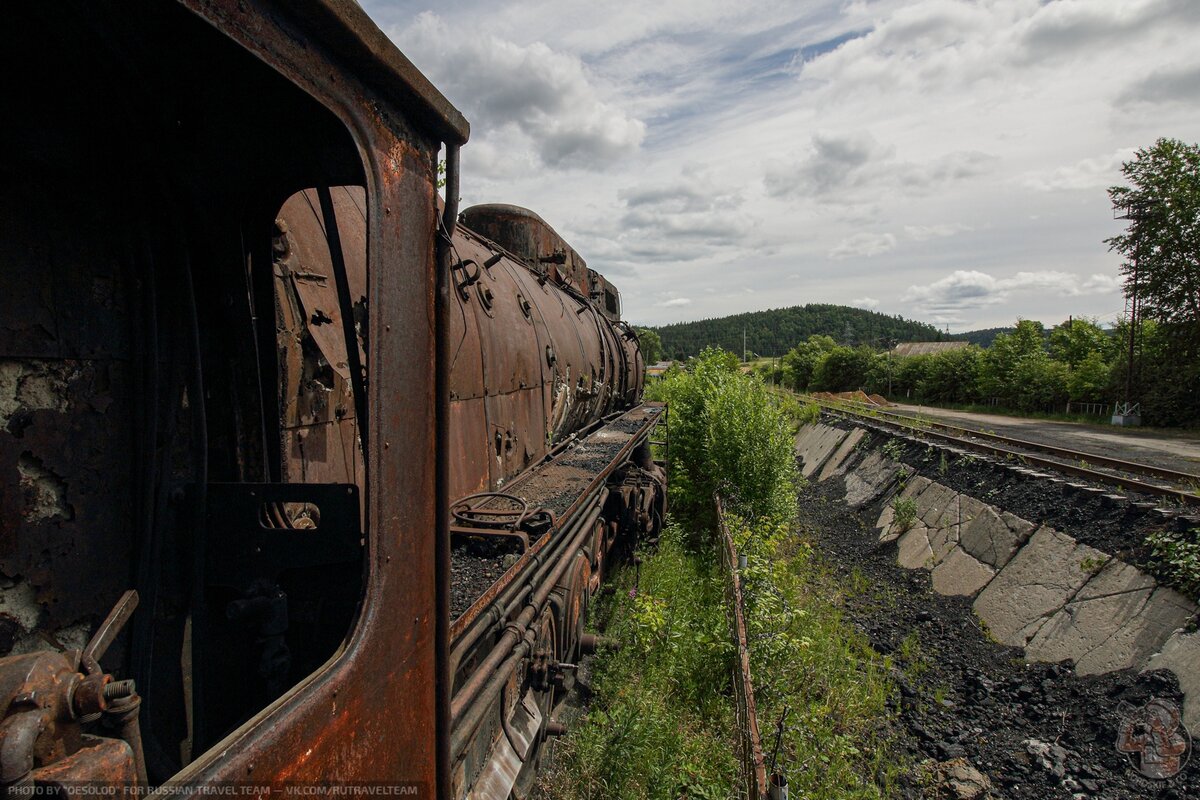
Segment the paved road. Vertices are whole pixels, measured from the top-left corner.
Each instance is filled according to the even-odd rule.
[[[975,429],[1105,456],[1155,465],[1200,476],[1200,437],[1193,433],[1114,427],[1110,425],[1042,420],[950,410],[930,407],[897,404],[888,410],[910,415],[920,415],[961,427]]]

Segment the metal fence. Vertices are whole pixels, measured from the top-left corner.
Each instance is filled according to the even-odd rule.
[[[1066,414],[1078,414],[1093,415],[1103,417],[1111,414],[1116,413],[1114,407],[1107,403],[1091,403],[1068,401],[1066,408]]]
[[[739,556],[725,522],[720,496],[715,498],[720,537],[721,560],[725,575],[726,614],[731,640],[736,648],[737,656],[733,670],[734,691],[739,735],[742,788],[741,797],[751,800],[762,800],[768,797],[767,772],[756,708],[750,668],[750,657],[739,573]]]

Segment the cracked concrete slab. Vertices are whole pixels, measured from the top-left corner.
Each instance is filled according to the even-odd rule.
[[[796,451],[802,460],[801,472],[804,477],[810,477],[824,462],[828,457],[841,443],[847,435],[845,431],[818,423],[807,426],[798,432],[795,445]]]
[[[960,527],[968,525],[992,509],[987,504],[967,494],[960,494],[958,500],[959,504],[958,511],[958,523]]]
[[[794,443],[795,450],[797,454],[802,454],[821,433],[827,427],[818,423],[813,423],[801,427],[797,432],[795,436]]]
[[[960,528],[959,541],[962,547],[976,559],[997,569],[1003,568],[1007,564],[1033,532],[1035,525],[1008,512],[999,513],[990,506],[982,504],[983,508],[969,521],[964,521]]]
[[[898,551],[897,560],[900,565],[908,569],[918,569],[927,568],[933,563],[933,556],[928,537],[928,530],[921,522],[917,522],[909,530],[900,536],[898,543]]]
[[[974,558],[960,547],[954,547],[944,559],[932,571],[932,584],[935,591],[943,595],[973,596],[986,586],[996,574],[996,570]]]
[[[1069,659],[1076,663],[1076,671],[1080,674],[1092,674],[1137,666],[1169,637],[1174,628],[1165,632],[1149,651],[1139,651],[1134,645],[1137,637],[1129,634],[1141,626],[1142,615],[1157,586],[1153,578],[1114,558],[1107,562],[1062,609],[1055,613],[1030,641],[1025,652],[1028,660],[1055,662]]]
[[[1186,633],[1178,630],[1147,663],[1145,670],[1168,669],[1175,674],[1185,695],[1183,715],[1185,725],[1193,732],[1200,732],[1200,632]]]
[[[932,484],[931,480],[920,475],[916,475],[908,478],[899,495],[901,498],[910,498],[914,499],[928,488]]]
[[[903,533],[895,523],[895,510],[892,504],[888,504],[883,507],[875,527],[880,531],[879,540],[882,543],[896,541]]]
[[[1108,556],[1095,549],[1078,543],[1071,537],[1043,526],[981,592],[974,603],[974,609],[997,640],[1005,644],[1024,647],[1031,641],[1050,618],[1072,600],[1094,574],[1089,564],[1106,562]]]
[[[882,509],[879,517],[876,523],[875,528],[885,531],[891,526],[895,516],[895,510],[892,504],[887,504]]]
[[[848,472],[845,477],[846,489],[846,503],[853,508],[860,508],[878,497],[893,481],[900,468],[899,464],[875,452],[867,456],[853,472]]]
[[[854,452],[855,447],[865,435],[865,429],[855,428],[845,438],[834,453],[829,457],[819,475],[818,480],[824,481],[836,475],[843,474],[851,461],[850,457]]]
[[[917,515],[928,527],[941,528],[957,522],[958,510],[957,501],[958,493],[940,483],[932,482],[915,498],[917,503]]]
[[[936,528],[930,528],[929,540],[934,557],[934,564],[941,563],[958,544],[959,532],[957,523],[951,523],[944,527]]]

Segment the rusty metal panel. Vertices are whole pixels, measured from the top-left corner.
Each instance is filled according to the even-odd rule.
[[[486,399],[488,434],[488,450],[493,465],[494,489],[505,485],[508,479],[523,471],[545,452],[544,427],[542,420],[542,392],[537,385],[525,389],[502,394],[489,395]]]
[[[356,483],[364,476],[355,408],[332,263],[315,189],[294,194],[284,204],[277,219],[273,250],[281,398],[280,421],[284,481]],[[366,262],[365,193],[361,187],[335,187],[331,190],[350,287],[360,325],[366,319]]]
[[[449,348],[451,359],[449,367],[450,401],[481,399],[485,394],[484,367],[484,354],[479,315],[475,313],[480,303],[471,304],[463,299],[459,292],[453,291],[451,299],[451,309],[449,315]]]
[[[447,448],[452,460],[450,496],[456,499],[494,488],[489,481],[490,469],[489,461],[493,458],[493,445],[489,440],[484,397],[467,400],[451,400],[449,425],[451,438]]]
[[[541,370],[532,322],[522,310],[519,289],[510,271],[497,265],[490,268],[482,266],[493,254],[474,238],[456,238],[455,247],[462,258],[474,260],[478,266],[478,280],[460,288],[464,308],[476,318],[483,348],[485,390],[489,395],[506,393],[541,384]]]
[[[28,193],[5,194],[0,202],[6,230],[0,241],[5,290],[0,293],[0,570],[4,575],[4,613],[0,613],[0,655],[45,646],[39,636],[84,638],[96,604],[111,604],[129,584],[126,566],[131,555],[133,448],[132,370],[128,360],[131,322],[126,311],[132,292],[126,263],[102,243],[103,223],[89,205],[100,201],[85,190],[54,206],[45,188],[31,187]],[[51,213],[52,208],[71,219],[72,236],[55,235],[62,218]]]
[[[308,189],[289,198],[282,207],[277,220],[285,225],[280,237],[287,244],[287,252],[276,257],[282,272],[278,279],[291,283],[299,297],[308,331],[332,366],[345,380],[349,379],[346,349],[341,333],[340,312],[329,248],[316,190]],[[365,317],[366,283],[367,274],[365,190],[356,186],[338,186],[331,189],[351,295],[356,307],[356,325]]]

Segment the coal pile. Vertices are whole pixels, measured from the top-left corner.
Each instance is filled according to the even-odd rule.
[[[1077,677],[1068,664],[1025,664],[1022,651],[991,642],[972,611],[970,599],[935,595],[928,571],[908,571],[895,564],[895,544],[880,544],[872,524],[880,509],[866,509],[861,517],[844,504],[842,478],[806,487],[801,496],[802,524],[812,532],[819,550],[834,570],[846,578],[857,570],[869,587],[864,594],[847,598],[846,612],[879,652],[895,659],[892,731],[900,751],[913,762],[937,765],[969,765],[990,780],[992,796],[1020,800],[1099,798],[1103,800],[1177,800],[1200,797],[1200,758],[1195,757],[1171,780],[1152,780],[1139,773],[1136,760],[1115,747],[1124,721],[1153,698],[1182,706],[1182,696],[1174,675],[1165,671],[1138,674],[1128,670],[1095,676]],[[929,798],[929,789],[916,774],[900,788],[902,798]],[[949,786],[942,786],[940,797],[958,797]]]

